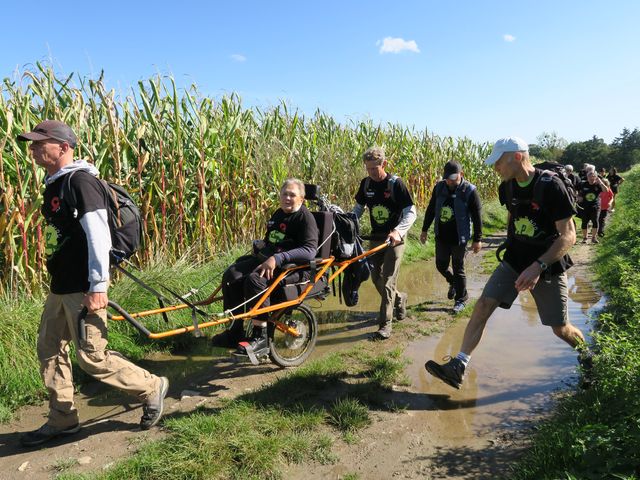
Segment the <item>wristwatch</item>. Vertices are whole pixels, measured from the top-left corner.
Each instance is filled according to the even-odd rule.
[[[540,267],[543,272],[547,270],[548,266],[547,264],[539,259],[536,259],[536,262],[539,263]]]

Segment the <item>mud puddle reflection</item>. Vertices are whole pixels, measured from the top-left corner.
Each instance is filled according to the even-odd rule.
[[[347,348],[356,342],[366,340],[377,325],[377,315],[381,298],[370,280],[362,285],[359,290],[359,301],[357,306],[351,308],[340,302],[338,294],[338,285],[336,281],[336,297],[330,295],[324,302],[310,301],[309,304],[317,314],[319,326],[319,337],[312,358],[317,358],[340,348]],[[398,289],[409,294],[409,303],[412,305],[430,302],[435,298],[446,298],[446,286],[440,275],[435,269],[432,262],[417,262],[402,267],[398,284]]]
[[[474,353],[464,384],[459,392],[435,379],[424,370],[424,363],[429,359],[440,361],[447,355],[455,356],[459,350],[468,318],[461,318],[441,334],[422,338],[409,344],[404,355],[412,362],[405,370],[411,381],[409,392],[397,392],[398,404],[405,403],[411,428],[426,432],[432,438],[434,449],[427,449],[421,459],[430,461],[433,478],[495,478],[496,472],[507,472],[509,463],[520,454],[514,441],[526,426],[549,410],[554,392],[567,387],[574,388],[578,378],[576,354],[547,327],[540,324],[533,299],[528,292],[520,295],[509,310],[498,309],[489,321],[482,341]],[[360,290],[360,304],[354,309],[349,309],[332,296],[314,308],[319,316],[320,332],[314,357],[361,342],[375,329],[379,297],[368,281]],[[441,311],[450,307],[446,297],[446,284],[436,271],[433,262],[419,262],[401,269],[400,290],[409,292],[410,305],[424,304],[424,311]],[[588,335],[590,317],[605,305],[605,299],[594,287],[586,265],[576,265],[568,271],[569,301],[568,305],[570,321]],[[472,272],[468,288],[472,299],[479,296],[486,280],[475,281]],[[404,461],[415,462],[420,460],[409,456]],[[468,263],[478,263],[479,258]]]
[[[505,468],[509,461],[506,456],[515,453],[494,448],[550,408],[552,393],[577,381],[577,355],[547,327],[541,326],[532,296],[526,293],[520,295],[510,310],[498,309],[489,320],[483,339],[474,353],[463,385],[458,392],[426,373],[423,365],[429,358],[441,362],[444,356],[455,356],[459,350],[467,320],[461,319],[440,335],[416,341],[408,346],[405,353],[414,362],[407,368],[414,390],[425,393],[421,400],[413,403],[410,408],[417,410],[415,422],[429,422],[429,428],[440,437],[435,442],[440,446],[432,461],[443,468],[447,477],[467,477],[458,468],[468,464],[469,459],[481,452],[485,463]],[[604,306],[605,300],[594,288],[583,265],[568,271],[569,301],[568,306],[570,321],[588,335],[590,315]],[[483,285],[472,285],[471,295],[477,298]],[[476,470],[474,478],[480,478],[483,472]]]

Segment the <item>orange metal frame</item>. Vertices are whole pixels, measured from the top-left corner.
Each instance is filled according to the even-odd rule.
[[[353,258],[337,262],[333,256],[318,262],[318,270],[313,281],[308,284],[305,289],[296,299],[267,306],[262,306],[284,278],[293,271],[310,268],[310,265],[301,265],[284,270],[278,275],[256,303],[248,312],[236,315],[230,315],[223,318],[156,333],[149,333],[148,338],[153,339],[160,339],[194,331],[196,328],[201,329],[230,322],[234,320],[242,320],[266,313],[279,312],[283,313],[285,309],[302,303],[314,286],[322,277],[330,267],[337,267],[328,278],[328,284],[336,278],[350,265],[364,258],[377,253],[387,247],[388,243],[384,243]],[[223,298],[219,294],[221,286],[216,289],[207,299],[195,303],[191,306],[184,303],[128,314],[133,319],[186,309],[195,306],[208,305]],[[300,336],[296,330],[278,321],[279,315],[270,319],[280,331],[296,336]],[[123,315],[113,315],[110,320],[119,321],[126,320]]]

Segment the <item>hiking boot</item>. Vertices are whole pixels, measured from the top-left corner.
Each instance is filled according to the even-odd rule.
[[[42,444],[57,437],[66,436],[77,433],[80,429],[80,426],[77,422],[75,425],[67,427],[54,427],[47,424],[42,425],[39,429],[23,434],[20,439],[22,446],[28,447],[37,446]]]
[[[389,323],[387,324],[381,325],[378,331],[374,332],[371,337],[370,339],[374,341],[382,340],[386,340],[390,338],[392,332],[392,328],[389,321]]]
[[[141,430],[147,430],[156,425],[162,417],[164,406],[164,401],[168,391],[169,385],[169,380],[165,377],[160,377],[160,385],[158,391],[151,395],[149,397],[143,405],[143,414],[141,418],[140,424]]]
[[[465,370],[465,367],[461,360],[457,358],[449,358],[447,363],[441,365],[431,360],[427,361],[424,368],[431,374],[454,388],[459,389],[462,383]]]
[[[233,348],[237,346],[239,342],[243,340],[243,333],[241,329],[236,329],[236,332],[232,329],[227,329],[220,333],[219,333],[212,337],[211,341],[211,345],[214,346],[228,348]]]
[[[397,293],[395,300],[394,313],[394,317],[397,321],[401,321],[405,319],[407,315],[407,300],[408,296],[407,293]]]
[[[582,243],[585,244],[589,241],[588,240],[587,238],[583,238]]]
[[[453,312],[454,314],[458,314],[464,310],[466,306],[466,303],[463,301],[460,300],[456,301],[453,308]]]
[[[593,383],[593,355],[591,351],[587,350],[579,353],[578,357],[578,361],[580,368],[581,377],[580,378],[579,385],[581,389],[587,389],[591,387]]]
[[[599,242],[598,238],[596,237],[598,236],[593,236],[592,239],[592,243],[594,244],[598,244]]]
[[[453,284],[450,284],[447,294],[447,298],[451,300],[452,299],[454,299],[456,292],[455,288]]]
[[[261,335],[247,340],[239,343],[237,353],[243,354],[247,354],[247,349],[250,349],[254,352],[259,352],[263,350],[268,348],[268,341],[266,336]]]

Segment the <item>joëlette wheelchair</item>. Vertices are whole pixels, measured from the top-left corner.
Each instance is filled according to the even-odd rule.
[[[306,200],[316,202],[322,210],[311,212],[318,226],[319,236],[317,258],[305,265],[286,264],[282,266],[272,282],[248,311],[236,314],[228,311],[217,314],[208,313],[200,308],[222,301],[221,284],[206,299],[190,302],[187,295],[181,295],[163,286],[179,303],[169,304],[167,297],[118,264],[117,269],[158,299],[159,308],[131,313],[114,301],[109,301],[108,306],[115,314],[108,312],[109,319],[115,321],[127,321],[147,338],[156,340],[191,332],[196,336],[202,336],[202,329],[237,321],[248,320],[262,314],[267,314],[268,349],[266,353],[250,356],[249,360],[254,364],[270,359],[280,367],[291,367],[301,365],[312,352],[317,341],[318,331],[317,316],[306,302],[311,299],[324,300],[331,292],[330,285],[351,265],[379,252],[389,245],[384,243],[351,258],[338,260],[332,253],[332,239],[336,230],[333,211],[326,208],[327,202],[318,195],[318,186],[305,184],[307,192]],[[168,324],[167,313],[190,309],[192,324],[159,332],[150,332],[139,320],[146,317],[162,315]],[[309,270],[308,280],[297,282],[288,282],[291,273],[302,269]],[[78,319],[80,340],[84,340],[86,309],[82,309]],[[271,306],[262,305],[271,296]]]

